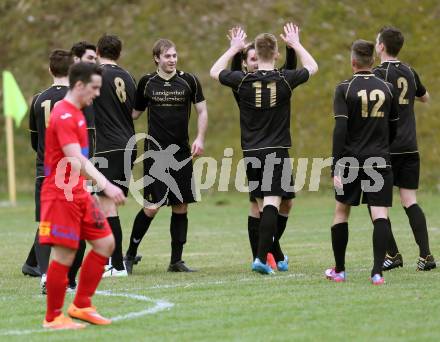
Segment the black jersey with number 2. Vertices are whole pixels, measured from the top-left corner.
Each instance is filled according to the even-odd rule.
[[[218,78],[222,84],[231,88],[237,96],[240,113],[241,139],[241,144],[244,151],[272,148],[287,148],[291,147],[290,125],[291,95],[294,88],[307,81],[309,77],[309,71],[304,68],[296,70],[261,70],[251,73],[246,73],[242,71],[236,71],[222,70]]]
[[[135,82],[132,76],[120,66],[112,64],[101,64],[103,70],[102,81],[102,86],[100,90],[100,96],[95,99],[93,103],[95,114],[96,140],[96,154],[118,150],[125,150],[129,139],[135,134],[132,113],[136,88]]]
[[[422,84],[417,73],[409,66],[397,60],[391,60],[383,63],[374,69],[374,73],[379,77],[393,85],[398,95],[398,107],[400,119],[398,125],[397,135],[391,146],[391,153],[400,153],[417,152],[416,123],[414,109],[414,105],[415,97],[420,97],[426,94],[426,89]]]
[[[169,79],[164,79],[156,72],[143,76],[140,80],[137,88],[135,109],[139,111],[143,111],[148,107],[148,134],[158,142],[161,148],[165,148],[172,144],[175,144],[184,149],[188,149],[189,145],[189,138],[188,129],[192,103],[196,104],[205,100],[201,86],[196,76],[192,74],[177,70],[176,74]],[[149,148],[158,148],[150,143]]]
[[[380,157],[385,159],[389,164],[389,121],[395,121],[399,119],[397,108],[396,96],[394,94],[393,86],[379,78],[370,72],[360,72],[354,74],[351,79],[343,81],[336,87],[334,101],[334,115],[336,119],[348,119],[348,129],[345,142],[343,155],[336,157],[354,157],[358,159],[359,163],[363,163],[367,158],[374,157]]]

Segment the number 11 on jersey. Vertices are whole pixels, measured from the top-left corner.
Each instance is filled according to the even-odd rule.
[[[255,89],[256,90],[255,97],[255,105],[257,108],[261,108],[262,98],[262,83],[261,81],[257,81],[252,83],[252,85]],[[266,86],[270,91],[270,107],[272,107],[276,105],[276,82],[270,82],[266,84]]]

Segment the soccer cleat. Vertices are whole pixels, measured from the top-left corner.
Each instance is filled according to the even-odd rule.
[[[42,274],[40,282],[40,286],[41,292],[44,296],[45,295],[47,294],[46,282],[47,284],[47,276],[46,274]]]
[[[266,263],[267,264],[262,263],[260,259],[259,258],[255,258],[255,260],[252,264],[252,271],[259,272],[257,273],[264,274],[273,275],[274,273],[273,269]]]
[[[431,255],[427,255],[425,258],[419,257],[419,259],[417,263],[417,271],[429,271],[432,269],[436,268],[436,263],[433,256]]]
[[[66,290],[66,293],[75,293],[77,285],[76,282],[72,282],[74,283],[69,283]]]
[[[120,270],[118,270],[112,266],[108,267],[107,267],[104,273],[103,272],[102,278],[113,277],[127,277],[128,275],[127,271],[126,269]]]
[[[399,253],[398,253],[393,257],[391,256],[387,253],[385,257],[384,262],[382,267],[382,271],[388,271],[394,269],[394,268],[403,267],[403,259],[401,254]]]
[[[284,260],[278,262],[276,266],[278,271],[283,272],[284,272],[288,271],[288,267],[289,259],[287,255],[284,255]]]
[[[345,271],[337,272],[335,271],[335,267],[331,268],[330,268],[325,271],[325,275],[327,279],[336,282],[345,282],[346,278],[346,276]]]
[[[135,256],[126,255],[123,260],[124,262],[124,264],[128,274],[132,274],[133,266],[137,264],[141,261],[142,257],[141,255]]]
[[[383,285],[385,282],[384,278],[379,274],[374,274],[371,278],[371,283],[374,285]]]
[[[173,264],[170,264],[167,270],[169,272],[197,272],[197,270],[193,269],[190,268],[185,265],[184,261],[181,260]]]
[[[103,317],[96,311],[96,307],[93,306],[85,308],[80,308],[76,307],[73,303],[69,306],[68,310],[68,314],[70,317],[78,319],[92,324],[99,325],[107,325],[111,324],[111,320],[107,318]]]
[[[23,275],[27,275],[31,277],[39,277],[41,276],[41,272],[38,266],[31,266],[26,263],[24,263],[22,267],[22,271]]]
[[[267,254],[267,259],[266,263],[273,269],[274,269],[278,266],[277,265],[273,255],[270,253]]]
[[[67,330],[82,329],[86,327],[86,325],[82,323],[80,323],[74,322],[71,318],[64,316],[62,312],[60,315],[56,317],[53,321],[49,322],[48,323],[45,319],[43,322],[43,327],[47,329],[62,330]]]

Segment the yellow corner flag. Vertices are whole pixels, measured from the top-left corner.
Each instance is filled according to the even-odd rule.
[[[19,126],[22,120],[25,116],[27,112],[28,107],[25,99],[14,77],[11,72],[7,71],[3,71],[3,84],[4,114],[14,119],[17,127]]]

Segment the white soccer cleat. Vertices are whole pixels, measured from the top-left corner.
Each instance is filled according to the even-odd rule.
[[[105,272],[103,274],[102,278],[111,277],[127,277],[128,275],[127,270],[125,269],[121,270],[117,270],[117,269],[113,267],[108,267],[110,268],[106,268]]]

